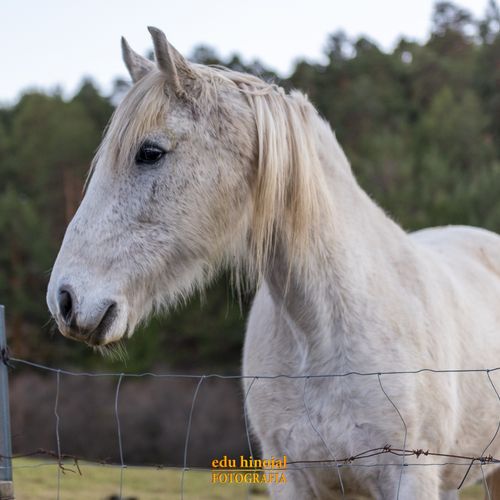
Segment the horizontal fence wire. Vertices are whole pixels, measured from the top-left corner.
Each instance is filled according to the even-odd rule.
[[[500,366],[492,368],[450,369],[442,369],[424,368],[413,370],[383,371],[362,372],[358,371],[352,371],[341,373],[307,374],[277,374],[273,375],[269,374],[247,375],[229,375],[213,373],[205,374],[190,374],[143,372],[139,373],[131,372],[93,372],[68,370],[51,367],[27,360],[14,357],[9,357],[7,360],[9,367],[14,368],[12,363],[16,363],[55,373],[59,372],[65,375],[91,377],[121,377],[140,378],[145,377],[191,379],[211,378],[230,379],[278,379],[282,378],[289,379],[337,378],[356,376],[403,375],[408,375],[424,373],[448,374],[453,373],[492,373],[500,370]]]
[[[42,371],[54,373],[56,377],[56,393],[54,407],[56,450],[50,450],[39,448],[26,453],[14,454],[10,457],[0,457],[15,459],[20,458],[37,457],[47,459],[40,463],[13,465],[14,469],[21,468],[57,466],[56,499],[61,499],[61,474],[71,472],[83,475],[81,466],[101,466],[120,469],[119,490],[119,499],[123,498],[124,473],[127,468],[169,470],[181,472],[180,499],[184,500],[185,490],[185,473],[190,470],[213,472],[211,468],[188,465],[188,451],[193,415],[196,410],[196,401],[204,381],[208,379],[237,380],[249,380],[248,386],[243,396],[243,413],[249,456],[253,456],[247,410],[247,399],[256,381],[263,380],[288,379],[304,380],[303,402],[309,425],[319,438],[324,447],[325,458],[316,460],[304,459],[288,460],[286,472],[298,471],[310,469],[336,469],[341,496],[345,496],[344,483],[342,477],[342,470],[350,468],[377,468],[396,467],[400,468],[397,489],[397,498],[399,498],[404,470],[413,467],[463,467],[464,473],[462,481],[457,485],[457,489],[461,488],[472,468],[480,467],[487,498],[491,498],[483,467],[500,464],[500,459],[486,453],[500,432],[500,417],[495,432],[480,455],[442,453],[422,448],[415,449],[407,447],[408,428],[402,414],[385,389],[382,380],[384,376],[415,375],[424,373],[439,374],[451,374],[484,373],[500,404],[500,395],[491,377],[491,373],[499,371],[500,367],[477,369],[442,369],[424,368],[413,370],[405,370],[370,372],[351,371],[343,373],[305,374],[274,374],[230,375],[214,373],[203,374],[161,373],[152,372],[132,373],[75,371],[51,367],[31,361],[9,356],[3,352],[1,359],[11,370],[17,366],[26,366]],[[158,463],[131,465],[125,463],[123,451],[123,439],[119,411],[120,389],[125,379],[150,377],[168,379],[191,379],[197,381],[191,402],[184,445],[183,466],[175,466]],[[313,379],[333,379],[346,377],[370,377],[375,378],[388,403],[401,421],[404,439],[400,446],[388,444],[360,452],[350,456],[337,457],[313,421],[307,397],[308,382]],[[110,377],[118,379],[115,391],[114,408],[120,461],[102,460],[93,460],[80,456],[62,453],[60,434],[60,416],[58,410],[61,387],[61,375],[77,377]],[[371,458],[383,455],[391,456],[398,459],[392,462],[382,462],[366,463]],[[429,457],[446,461],[418,462],[419,457]],[[265,468],[265,472],[283,472],[283,468]],[[415,461],[407,461],[407,457],[413,457]]]

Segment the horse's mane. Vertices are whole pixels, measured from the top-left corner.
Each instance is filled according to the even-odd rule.
[[[221,67],[195,66],[200,72],[217,85],[218,80],[236,85],[245,96],[254,114],[257,136],[257,174],[254,187],[253,212],[251,223],[251,246],[253,257],[250,262],[252,276],[262,277],[277,245],[281,243],[288,253],[289,264],[294,264],[297,271],[306,272],[308,259],[320,233],[317,226],[333,223],[331,196],[328,191],[324,168],[319,159],[318,142],[328,134],[336,142],[328,124],[321,119],[307,97],[297,90],[288,94],[279,86],[267,83],[255,76],[234,71]],[[281,235],[282,241],[277,241],[276,235]]]
[[[200,78],[202,85],[194,103],[200,112],[218,105],[220,87],[224,85],[236,86],[245,96],[254,114],[257,137],[257,173],[253,190],[253,212],[250,225],[250,243],[252,258],[247,260],[251,276],[262,277],[278,243],[287,249],[289,261],[298,264],[298,269],[307,270],[307,257],[316,243],[315,236],[319,234],[318,225],[333,222],[331,202],[324,170],[319,158],[318,143],[327,134],[333,135],[328,125],[318,115],[314,108],[302,93],[295,91],[288,94],[279,86],[267,83],[255,76],[223,68],[192,64],[193,69]],[[128,161],[147,132],[164,124],[169,100],[165,92],[164,78],[160,72],[152,71],[137,82],[114,112],[104,140],[94,160],[93,166],[101,154],[111,154],[114,161]],[[282,240],[278,241],[275,235],[281,235]]]

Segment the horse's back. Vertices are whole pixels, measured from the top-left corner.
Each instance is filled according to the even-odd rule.
[[[432,250],[438,254],[451,261],[455,259],[470,259],[494,274],[500,278],[500,235],[485,229],[469,226],[457,226],[448,226],[427,228],[411,233],[410,236],[414,241]]]

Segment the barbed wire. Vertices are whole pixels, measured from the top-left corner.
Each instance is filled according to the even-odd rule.
[[[443,369],[425,368],[413,370],[404,370],[369,372],[352,371],[343,373],[309,374],[278,374],[236,375],[212,373],[207,374],[157,373],[153,372],[131,373],[73,371],[48,366],[27,360],[9,356],[8,350],[0,354],[0,360],[12,370],[21,365],[56,374],[56,390],[54,407],[56,450],[49,450],[40,447],[30,452],[15,454],[9,457],[0,455],[0,459],[12,459],[41,457],[55,460],[37,464],[23,464],[12,468],[39,467],[49,465],[57,465],[57,500],[61,497],[61,475],[68,473],[83,475],[81,464],[120,468],[119,499],[123,498],[124,471],[128,468],[147,468],[161,470],[180,470],[180,499],[184,500],[185,488],[185,473],[192,470],[214,472],[212,468],[188,465],[188,451],[193,418],[198,395],[204,381],[208,379],[250,380],[243,398],[243,410],[246,438],[250,456],[254,457],[253,453],[247,415],[247,400],[254,383],[259,380],[292,379],[304,380],[303,401],[308,423],[317,435],[328,454],[324,459],[300,459],[288,460],[286,472],[316,468],[336,468],[341,496],[345,497],[345,490],[341,472],[345,468],[400,467],[397,491],[397,499],[399,499],[403,472],[406,468],[423,466],[430,467],[461,466],[466,470],[457,490],[462,487],[473,467],[480,467],[487,496],[491,499],[483,467],[500,464],[500,459],[486,453],[500,432],[500,419],[493,435],[480,455],[445,453],[420,448],[416,449],[406,447],[408,432],[407,425],[399,409],[386,391],[382,382],[382,376],[413,375],[424,373],[440,374],[461,373],[485,373],[500,404],[500,395],[490,375],[493,372],[499,371],[500,367],[472,369]],[[192,396],[184,444],[183,461],[182,467],[158,463],[127,465],[124,459],[123,440],[119,410],[120,389],[124,379],[145,377],[176,379],[190,379],[198,381]],[[403,446],[396,447],[389,444],[366,450],[350,456],[336,457],[323,435],[313,421],[307,399],[308,382],[312,379],[322,379],[352,377],[377,377],[379,387],[401,421],[404,432]],[[60,434],[60,417],[58,409],[61,389],[61,375],[95,377],[117,377],[114,402],[114,415],[116,423],[119,462],[108,459],[92,459],[70,454],[62,453]],[[367,459],[388,455],[402,458],[397,462],[383,462],[366,463]],[[446,459],[446,461],[418,461],[421,457]],[[283,472],[282,468],[264,468],[265,472]],[[407,461],[407,457],[414,457],[413,461]]]
[[[500,460],[491,455],[483,456],[477,456],[439,453],[421,449],[411,449],[393,448],[390,444],[382,447],[369,449],[351,456],[333,459],[299,460],[287,460],[287,466],[301,464],[315,464],[329,466],[333,464],[336,467],[344,467],[352,465],[355,461],[388,454],[403,457],[414,456],[417,460],[420,456],[459,459],[466,462],[440,462],[420,464],[412,463],[405,463],[405,468],[417,465],[430,465],[434,466],[447,465],[454,465],[469,466],[471,462],[481,464],[499,464]],[[60,461],[62,472],[77,472],[80,476],[82,473],[79,464],[83,462],[87,465],[99,465],[124,468],[140,467],[155,468],[160,470],[167,469],[213,471],[213,469],[201,466],[176,466],[152,462],[145,464],[127,464],[109,459],[90,459],[79,455],[62,453],[42,448],[38,448],[32,452],[20,453],[9,456],[0,455],[0,459],[12,459],[31,458],[36,456],[54,458],[58,460],[51,465],[59,465]],[[384,467],[388,465],[402,465],[399,463],[378,463],[367,465],[375,467]],[[70,469],[63,462],[67,460],[71,461],[77,470]],[[283,470],[283,467],[266,467],[265,471],[272,471]],[[22,469],[33,465],[22,465]],[[224,470],[220,466],[218,470]],[[241,470],[236,468],[230,470]]]

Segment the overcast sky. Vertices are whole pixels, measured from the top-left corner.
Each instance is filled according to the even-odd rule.
[[[387,50],[392,48],[401,35],[422,41],[428,36],[434,0],[183,0],[79,0],[0,0],[0,102],[13,103],[21,91],[30,88],[51,89],[60,84],[68,96],[76,90],[82,76],[92,76],[103,91],[109,91],[113,78],[125,75],[120,51],[119,36],[124,35],[135,50],[144,54],[152,47],[147,25],[157,26],[165,32],[170,42],[186,55],[190,54],[195,46],[203,43],[215,48],[223,58],[237,51],[247,62],[256,58],[285,76],[290,72],[294,60],[299,57],[321,61],[327,35],[341,28],[350,36],[365,34]],[[457,0],[457,4],[470,10],[477,16],[483,16],[488,0]]]

